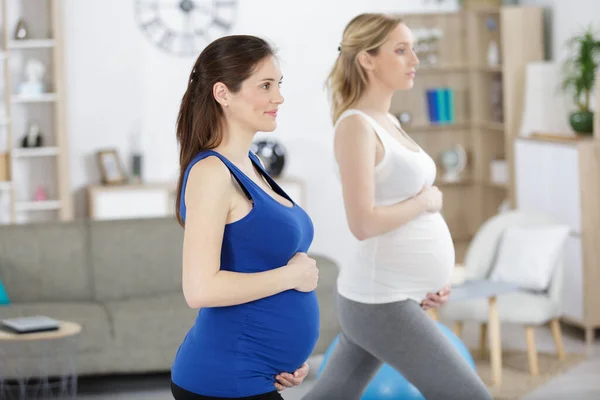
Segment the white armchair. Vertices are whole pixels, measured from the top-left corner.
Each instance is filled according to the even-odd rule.
[[[533,376],[539,374],[534,328],[549,322],[556,346],[558,358],[563,360],[564,356],[559,320],[561,313],[561,291],[563,268],[563,250],[560,249],[548,289],[542,292],[535,292],[523,290],[513,293],[499,295],[497,299],[497,309],[500,322],[519,324],[525,325],[530,372]],[[509,227],[541,227],[545,225],[556,225],[561,224],[547,215],[516,211],[510,211],[496,215],[483,224],[468,247],[464,262],[466,280],[482,280],[489,279],[503,232]],[[439,319],[445,321],[455,321],[454,332],[460,336],[463,321],[473,321],[481,323],[480,352],[485,353],[487,323],[489,315],[487,299],[452,300],[439,310]]]

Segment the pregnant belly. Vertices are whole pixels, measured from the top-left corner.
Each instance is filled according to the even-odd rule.
[[[247,304],[243,306],[245,316],[243,320],[239,348],[240,365],[242,370],[249,370],[267,374],[271,377],[282,372],[293,372],[306,361],[312,352],[319,336],[319,311],[317,297],[315,292],[305,293],[291,290]]]
[[[399,229],[379,237],[375,254],[375,263],[377,268],[397,276],[398,284],[410,287],[419,292],[424,291],[437,291],[443,286],[449,283],[455,262],[455,253],[452,238],[447,225],[440,213],[432,213],[423,215],[411,221]]]
[[[211,396],[234,397],[249,396],[274,390],[275,375],[284,372],[293,372],[307,360],[313,350],[319,335],[319,311],[316,293],[303,293],[291,290],[267,298],[237,306],[201,309],[194,326],[188,334],[178,352],[172,370],[174,382],[190,391]]]

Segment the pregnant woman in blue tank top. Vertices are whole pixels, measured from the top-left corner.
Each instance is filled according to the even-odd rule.
[[[310,217],[278,185],[267,173],[256,156],[248,150],[257,131],[268,132],[275,130],[278,107],[283,101],[280,90],[282,76],[273,50],[264,40],[250,36],[237,35],[220,38],[205,48],[194,65],[182,102],[177,123],[177,135],[180,147],[180,175],[176,216],[184,228],[182,287],[189,307],[200,309],[195,322],[178,349],[171,371],[172,393],[176,399],[281,399],[278,390],[301,382],[309,369],[305,362],[313,350],[319,335],[319,310],[315,291],[319,274],[315,262],[306,255],[313,238],[313,227]]]

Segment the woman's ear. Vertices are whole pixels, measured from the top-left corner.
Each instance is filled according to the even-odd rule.
[[[358,53],[357,58],[358,62],[360,66],[367,70],[372,70],[374,69],[374,65],[372,56],[366,51],[362,51]]]
[[[214,84],[213,89],[213,95],[216,101],[222,105],[224,107],[228,107],[228,97],[229,93],[227,88],[226,85],[220,82],[218,82]]]

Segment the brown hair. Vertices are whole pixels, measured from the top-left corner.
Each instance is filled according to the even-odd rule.
[[[275,50],[264,40],[257,37],[245,35],[233,35],[220,38],[212,42],[201,52],[194,65],[190,74],[187,88],[182,99],[178,116],[176,133],[180,149],[180,172],[177,190],[176,217],[181,226],[185,226],[180,214],[180,207],[182,199],[182,188],[186,170],[190,163],[199,152],[217,147],[222,142],[222,121],[224,116],[222,107],[213,96],[213,87],[218,82],[225,84],[230,92],[235,93],[239,91],[243,82],[251,75],[259,63],[268,57],[275,55]]]
[[[353,105],[359,99],[366,89],[367,79],[365,73],[358,60],[358,54],[363,50],[373,55],[377,54],[380,46],[385,42],[390,32],[403,22],[401,18],[384,14],[366,13],[355,17],[349,22],[344,30],[338,57],[327,79],[326,85],[329,90],[332,107],[332,119],[334,124],[342,113]]]

